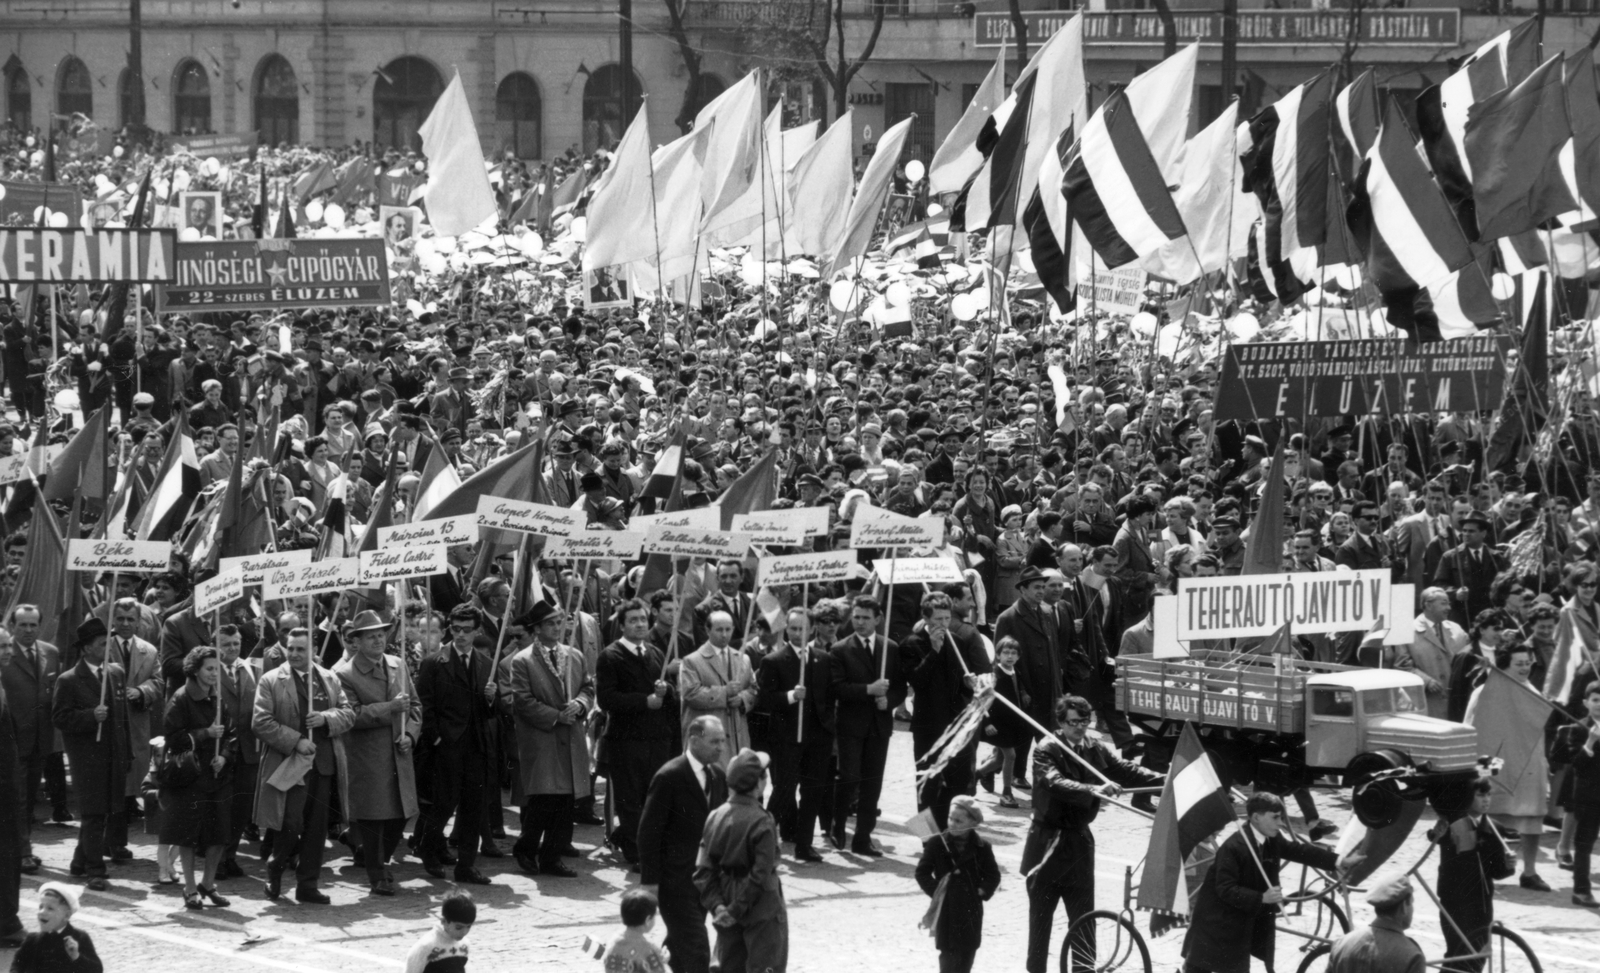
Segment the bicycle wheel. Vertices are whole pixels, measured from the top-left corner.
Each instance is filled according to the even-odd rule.
[[[1314,946],[1332,941],[1350,930],[1349,919],[1330,895],[1313,898],[1284,902],[1279,907],[1279,913],[1275,920],[1275,927],[1279,935],[1279,948],[1289,947],[1298,952],[1307,952]]]
[[[1318,943],[1308,950],[1297,968],[1297,973],[1325,973],[1328,965],[1328,959],[1331,949],[1331,945],[1327,943]]]
[[[1062,944],[1059,968],[1062,973],[1151,973],[1152,967],[1147,944],[1129,916],[1102,910],[1097,910],[1080,916],[1069,925]],[[1074,943],[1079,944],[1077,949],[1071,948]]]
[[[1531,948],[1521,936],[1496,921],[1492,927],[1489,948],[1490,956],[1485,973],[1542,973],[1542,966]]]

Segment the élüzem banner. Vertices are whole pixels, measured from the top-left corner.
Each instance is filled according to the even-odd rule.
[[[1180,641],[1269,635],[1288,623],[1293,634],[1312,634],[1371,630],[1390,610],[1390,572],[1386,569],[1179,579],[1177,637]]]
[[[169,229],[99,229],[94,231],[66,228],[24,227],[0,229],[0,283],[96,282],[126,282],[159,283],[171,280],[175,263],[176,232]]]
[[[179,242],[171,283],[158,289],[159,307],[168,311],[216,308],[233,310],[294,308],[310,305],[384,306],[390,303],[389,275],[383,240],[363,238],[314,238],[290,240]]]
[[[1396,339],[1251,343],[1230,345],[1224,358],[1215,407],[1215,421],[1248,420],[1259,418],[1456,411],[1479,411],[1498,406],[1504,394],[1507,351],[1513,346],[1511,336],[1486,335],[1419,345]]]

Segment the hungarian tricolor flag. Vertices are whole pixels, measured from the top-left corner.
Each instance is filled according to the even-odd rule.
[[[161,466],[154,480],[155,486],[139,511],[134,532],[135,539],[157,541],[169,540],[177,536],[200,492],[201,480],[196,449],[188,425],[186,413],[179,410],[172,439],[168,444]]]
[[[1191,913],[1191,902],[1200,889],[1215,853],[1209,841],[1223,828],[1236,820],[1232,804],[1192,724],[1184,723],[1153,824],[1137,904],[1140,909],[1154,912],[1150,923],[1151,934],[1157,936],[1183,923]]]

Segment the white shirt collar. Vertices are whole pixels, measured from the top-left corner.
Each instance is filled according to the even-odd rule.
[[[1265,836],[1251,823],[1250,830],[1257,846],[1264,846],[1269,839]]]
[[[703,788],[708,786],[709,780],[706,765],[702,763],[694,756],[692,752],[686,750],[685,755],[698,781],[700,781]]]

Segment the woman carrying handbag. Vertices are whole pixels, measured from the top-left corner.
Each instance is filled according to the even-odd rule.
[[[221,669],[218,650],[208,645],[193,648],[184,659],[185,686],[174,692],[167,710],[164,726],[165,751],[159,774],[164,812],[159,837],[161,843],[179,847],[184,871],[184,901],[186,909],[201,910],[207,902],[216,907],[228,907],[229,901],[217,893],[215,885],[218,867],[229,838],[235,729],[226,712],[219,712],[217,693]],[[197,882],[195,872],[197,850],[203,854],[203,881]]]

